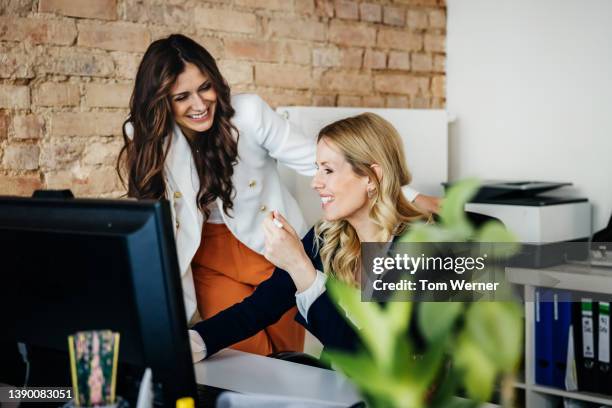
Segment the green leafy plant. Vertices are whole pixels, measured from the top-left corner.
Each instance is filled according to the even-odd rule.
[[[324,357],[349,377],[361,391],[370,407],[455,407],[474,406],[491,399],[498,378],[509,382],[520,361],[523,335],[522,309],[517,302],[474,302],[470,303],[450,302],[389,302],[384,306],[374,302],[362,302],[359,290],[329,278],[328,289],[333,300],[350,316],[363,345],[362,350],[354,354],[336,351],[326,351]],[[464,204],[477,192],[479,181],[470,179],[456,184],[449,191],[441,206],[440,221],[436,223],[422,223],[414,225],[400,238],[400,242],[460,242],[467,241],[508,243],[506,257],[517,249],[511,243],[516,242],[516,238],[499,223],[492,221],[475,230],[464,213]],[[416,316],[420,334],[424,338],[425,346],[417,347],[408,332],[411,320]],[[503,392],[513,387],[504,387],[501,394],[503,405],[511,405],[511,393]],[[466,399],[456,397],[461,390],[465,391]]]

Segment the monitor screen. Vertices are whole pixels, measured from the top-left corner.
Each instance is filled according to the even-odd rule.
[[[188,396],[196,397],[195,378],[191,359],[178,265],[168,202],[119,200],[59,199],[0,197],[1,293],[3,344],[21,342],[33,349],[44,350],[67,357],[67,336],[78,331],[110,329],[120,333],[119,376],[121,380],[122,369],[151,367],[154,379],[166,404],[173,405],[177,398]],[[65,363],[54,366],[50,363],[38,363],[32,360],[33,368],[29,386],[69,385],[69,366]],[[43,383],[54,377],[59,384]]]

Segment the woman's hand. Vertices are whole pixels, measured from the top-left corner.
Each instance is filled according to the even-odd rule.
[[[433,214],[438,214],[440,209],[441,198],[422,194],[418,194],[413,203],[420,209]]]
[[[287,221],[277,212],[275,211],[268,214],[263,223],[265,242],[264,257],[278,267],[287,271],[292,278],[299,292],[302,292],[312,285],[316,277],[316,271],[310,260],[305,252],[299,236]]]

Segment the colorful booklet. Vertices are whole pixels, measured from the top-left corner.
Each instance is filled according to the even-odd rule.
[[[71,371],[75,405],[89,407],[111,405],[115,403],[115,393],[119,340],[119,334],[108,330],[90,331],[78,332],[68,338],[71,366]]]

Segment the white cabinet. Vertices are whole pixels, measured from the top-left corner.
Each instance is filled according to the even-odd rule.
[[[612,294],[612,268],[597,268],[579,265],[565,264],[547,268],[539,269],[517,268],[506,268],[506,276],[509,281],[524,286],[525,304],[525,367],[524,380],[516,384],[519,393],[524,389],[527,408],[555,407],[559,405],[560,398],[569,398],[577,400],[612,406],[612,396],[603,395],[584,392],[570,392],[550,387],[540,386],[535,383],[535,345],[534,326],[535,322],[533,301],[526,301],[535,298],[535,287],[542,287],[606,294]]]

